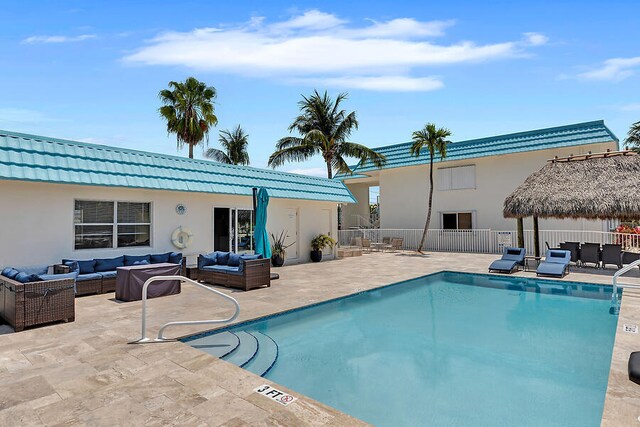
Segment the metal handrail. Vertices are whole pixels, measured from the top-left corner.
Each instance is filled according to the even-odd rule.
[[[161,342],[168,341],[163,334],[165,329],[170,326],[179,325],[201,325],[231,322],[237,318],[240,312],[240,307],[238,301],[234,298],[216,290],[188,278],[179,275],[173,276],[155,276],[150,278],[144,283],[142,291],[142,311],[141,334],[141,338],[133,343]],[[226,319],[203,320],[193,321],[180,321],[168,322],[160,327],[157,338],[153,340],[146,336],[146,314],[147,292],[149,285],[156,281],[161,281],[171,280],[178,280],[190,283],[214,293],[232,302],[235,306],[235,311],[233,315]]]
[[[613,289],[612,300],[613,307],[617,314],[617,312],[619,303],[618,298],[618,288],[640,289],[640,285],[628,284],[618,284],[617,281],[618,277],[626,273],[635,267],[640,265],[640,259],[638,259],[618,270],[614,274],[612,280]]]

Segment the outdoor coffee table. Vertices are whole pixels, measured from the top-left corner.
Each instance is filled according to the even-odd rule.
[[[372,251],[375,251],[380,252],[386,244],[385,243],[375,242],[371,242],[370,246],[371,244]]]
[[[117,268],[116,286],[116,299],[122,301],[136,301],[142,299],[142,289],[145,282],[150,278],[156,276],[175,276],[180,275],[181,264],[160,263],[154,264],[129,266]],[[180,293],[181,287],[179,280],[163,280],[153,282],[149,285],[147,294],[148,298],[152,298],[176,294]]]

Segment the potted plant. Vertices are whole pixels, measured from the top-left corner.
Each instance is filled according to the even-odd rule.
[[[311,248],[310,257],[313,262],[318,262],[322,260],[322,250],[327,247],[334,248],[336,241],[330,237],[324,234],[320,234],[312,239],[311,244]]]
[[[295,243],[295,241],[286,246],[285,241],[288,236],[286,229],[276,236],[272,232],[271,235],[272,244],[271,249],[272,251],[271,262],[274,267],[280,267],[284,264],[286,253],[286,249],[291,246]]]

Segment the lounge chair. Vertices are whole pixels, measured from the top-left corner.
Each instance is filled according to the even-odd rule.
[[[602,248],[601,258],[602,260],[602,267],[605,268],[607,264],[614,264],[617,268],[622,268],[622,246],[618,244],[604,244]]]
[[[511,273],[520,267],[524,267],[524,263],[526,252],[527,251],[523,248],[505,247],[501,259],[493,261],[489,267],[489,272],[494,271],[505,273]]]
[[[585,265],[585,263],[591,263],[595,264],[596,269],[600,266],[600,245],[597,243],[584,243],[581,245],[580,256],[581,265]]]
[[[546,252],[545,260],[540,263],[536,271],[537,275],[564,277],[569,271],[569,265],[571,257],[571,252],[567,250],[557,250],[551,249]]]

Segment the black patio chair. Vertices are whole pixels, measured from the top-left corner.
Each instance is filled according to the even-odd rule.
[[[605,268],[607,264],[613,264],[619,268],[622,268],[622,246],[618,244],[604,244],[602,248],[602,267]]]
[[[584,243],[581,245],[580,256],[580,261],[583,266],[587,263],[591,263],[595,264],[596,269],[600,266],[601,257],[600,256],[600,245],[596,243]]]
[[[560,243],[560,249],[567,250],[571,251],[571,256],[570,260],[577,265],[580,263],[580,246],[579,242],[563,242],[565,243]]]

